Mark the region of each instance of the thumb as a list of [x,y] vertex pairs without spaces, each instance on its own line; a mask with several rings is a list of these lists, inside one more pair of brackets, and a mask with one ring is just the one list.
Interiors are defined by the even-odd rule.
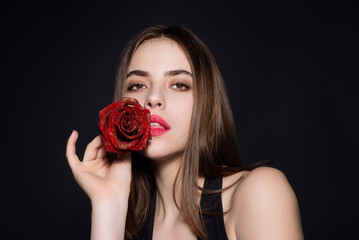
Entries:
[[75,145],[78,138],[78,132],[74,130],[73,130],[67,142],[66,152],[66,156],[70,167],[73,172],[81,162],[76,154],[76,147]]

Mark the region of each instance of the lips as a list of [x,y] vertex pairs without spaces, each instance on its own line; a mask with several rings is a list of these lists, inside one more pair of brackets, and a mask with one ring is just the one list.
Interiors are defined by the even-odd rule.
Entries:
[[157,136],[163,135],[163,134],[167,132],[171,129],[168,123],[159,116],[157,115],[151,115],[150,118],[150,134],[152,137]]

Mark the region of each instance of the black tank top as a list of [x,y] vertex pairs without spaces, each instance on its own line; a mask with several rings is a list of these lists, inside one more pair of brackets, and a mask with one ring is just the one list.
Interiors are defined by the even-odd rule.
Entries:
[[[206,211],[215,214],[203,214],[203,219],[208,240],[226,240],[228,239],[226,234],[223,216],[221,213],[223,212],[221,195],[221,192],[213,194],[202,194],[200,204],[202,209]],[[150,213],[149,217],[141,230],[140,237],[141,240],[152,240],[154,220],[156,201],[156,192],[155,190],[152,197]],[[203,188],[207,190],[215,190],[222,189],[222,177],[211,179],[205,179],[204,186]],[[198,240],[202,240],[199,237]]]

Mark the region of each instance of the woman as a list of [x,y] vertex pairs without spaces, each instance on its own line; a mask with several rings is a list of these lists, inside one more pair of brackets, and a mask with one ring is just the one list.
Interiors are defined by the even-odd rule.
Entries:
[[183,27],[152,26],[143,30],[129,43],[122,57],[115,88],[114,102],[125,96],[134,98],[151,113],[151,136],[146,150],[120,154],[114,157],[104,151],[99,135],[87,146],[82,163],[77,156],[74,148],[79,134],[74,130],[68,140],[66,155],[75,178],[91,200],[92,208],[91,239],[208,239],[303,239],[298,206],[295,195],[284,174],[278,170],[270,167],[242,166],[238,156],[234,123],[226,90],[215,60],[203,42],[190,31]]

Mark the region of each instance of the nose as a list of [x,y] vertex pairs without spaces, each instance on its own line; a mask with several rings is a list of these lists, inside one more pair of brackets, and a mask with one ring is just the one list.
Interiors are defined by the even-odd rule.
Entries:
[[159,94],[153,93],[151,93],[148,97],[146,101],[145,102],[144,107],[149,110],[163,110],[165,107],[165,101],[163,96]]

